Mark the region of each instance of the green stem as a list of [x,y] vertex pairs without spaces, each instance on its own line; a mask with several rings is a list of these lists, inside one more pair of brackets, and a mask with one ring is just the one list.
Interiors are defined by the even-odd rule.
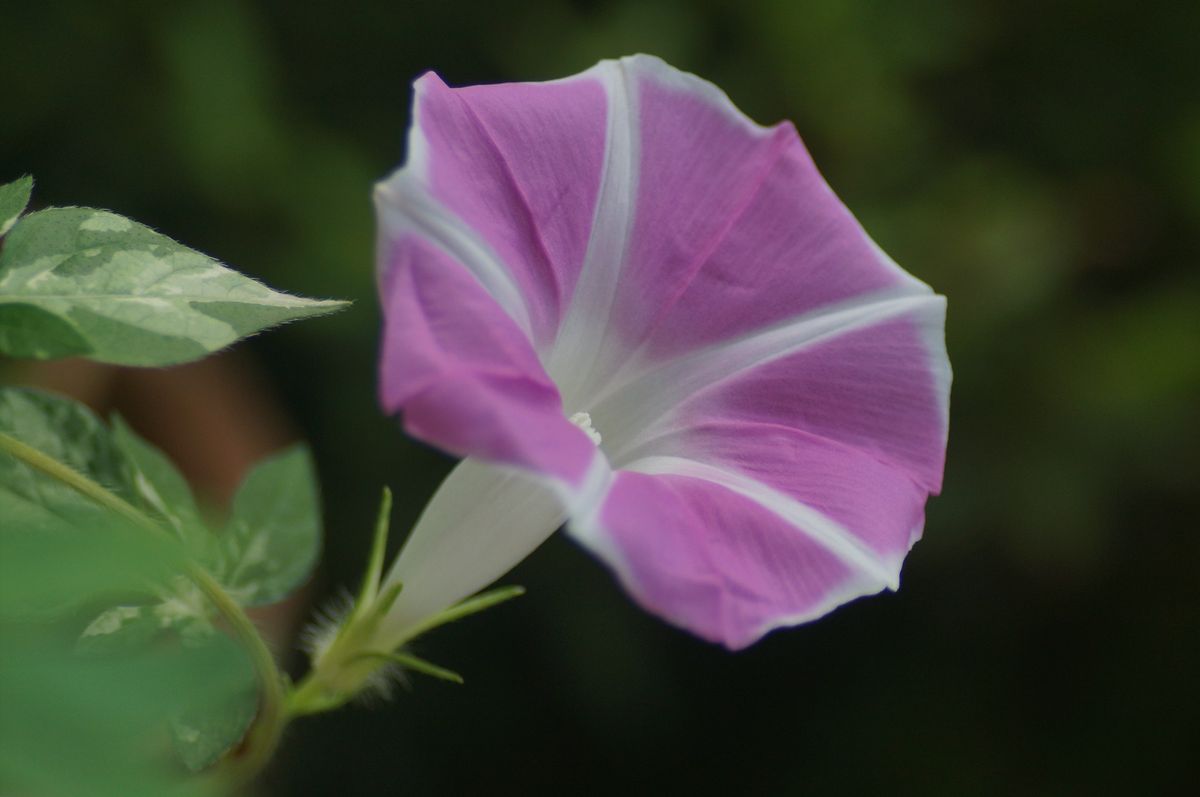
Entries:
[[309,671],[305,677],[288,693],[285,706],[289,719],[330,710],[345,701],[340,698],[331,698],[318,679],[315,669]]
[[524,594],[524,589],[518,586],[504,587],[479,594],[454,605],[410,628],[401,637],[380,639],[378,633],[380,624],[400,592],[401,584],[397,582],[381,593],[377,586],[369,591],[364,587],[363,595],[375,595],[374,603],[358,603],[340,626],[336,636],[314,661],[311,670],[286,696],[286,710],[291,718],[332,710],[344,704],[361,691],[381,664],[393,664],[440,679],[462,683],[462,678],[458,674],[432,664],[400,650],[406,642],[444,624],[453,622]]
[[228,624],[234,635],[244,646],[250,658],[260,686],[260,698],[259,711],[240,748],[241,754],[229,764],[230,775],[239,782],[248,781],[264,768],[276,751],[288,718],[285,707],[286,696],[283,680],[273,656],[253,622],[238,603],[232,599],[215,578],[196,562],[188,562],[187,574],[212,603]]
[[[261,689],[259,712],[242,745],[242,754],[229,765],[230,774],[237,780],[248,780],[264,766],[275,751],[287,719],[283,681],[272,654],[253,623],[239,604],[231,598],[215,578],[196,562],[188,561],[185,567],[187,575],[211,602],[249,654]],[[0,432],[0,449],[27,465],[72,488],[89,499],[123,517],[145,530],[160,536],[172,536],[164,527],[121,498],[67,465],[5,433]]]

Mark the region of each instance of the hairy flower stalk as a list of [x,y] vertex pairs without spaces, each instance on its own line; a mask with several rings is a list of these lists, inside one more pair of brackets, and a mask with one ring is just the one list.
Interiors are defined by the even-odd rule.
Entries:
[[943,341],[945,300],[895,264],[874,244],[821,178],[790,123],[765,128],[746,118],[717,87],[653,58],[637,56],[599,64],[566,80],[451,89],[430,72],[416,82],[407,164],[377,188],[379,285],[385,319],[380,384],[382,404],[415,436],[465,458],[433,498],[394,565],[380,581],[372,643],[392,650],[453,605],[502,575],[561,525],[605,562],[639,604],[682,628],[736,650],[775,628],[811,620],[858,596],[897,587],[902,560],[922,532],[925,500],[940,489],[947,431],[950,372]]
[[452,622],[523,594],[520,587],[503,588],[486,593],[426,617],[422,623],[406,627],[404,634],[397,634],[387,622],[390,610],[403,590],[403,584],[397,580],[380,581],[388,534],[391,494],[385,487],[367,569],[359,592],[347,613],[314,630],[311,640],[313,667],[306,679],[289,695],[288,712],[294,716],[330,710],[373,688],[386,691],[392,670],[405,669],[461,684],[462,679],[457,673],[434,665],[402,650],[407,641],[448,622]]

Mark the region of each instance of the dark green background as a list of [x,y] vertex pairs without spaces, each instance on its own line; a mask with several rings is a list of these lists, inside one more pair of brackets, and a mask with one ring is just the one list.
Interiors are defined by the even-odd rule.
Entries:
[[75,1],[0,5],[0,180],[35,173],[38,204],[91,204],[125,213],[286,290],[357,300],[348,314],[287,328],[246,344],[315,448],[326,493],[328,536],[323,591],[351,585],[361,567],[380,483],[397,490],[396,528],[406,529],[450,464],[379,416],[373,393],[378,316],[373,292],[371,184],[399,164],[412,77],[432,67],[452,83],[561,77],[605,57],[644,50],[715,81],[760,122],[793,118],[829,181],[893,258],[949,297],[948,343],[955,374],[945,494],[930,504],[926,537],[909,559],[901,592],[858,602],[813,625],[777,634],[738,656],[695,641],[634,609],[600,566],[557,535],[505,581],[529,587],[525,599],[422,641],[420,652],[466,674],[465,688],[421,680],[390,705],[305,720],[293,728],[266,788],[275,795],[342,794],[1178,794],[1200,781],[1196,724],[1200,706],[1200,538],[1200,4],[1159,0],[1136,5],[946,0],[530,3],[118,2]]

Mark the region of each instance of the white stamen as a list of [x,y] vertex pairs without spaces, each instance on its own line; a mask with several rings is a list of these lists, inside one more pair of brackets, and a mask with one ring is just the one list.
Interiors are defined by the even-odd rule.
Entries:
[[568,419],[573,423],[578,426],[585,432],[595,445],[599,446],[602,441],[601,435],[594,429],[590,414],[586,412],[576,412]]

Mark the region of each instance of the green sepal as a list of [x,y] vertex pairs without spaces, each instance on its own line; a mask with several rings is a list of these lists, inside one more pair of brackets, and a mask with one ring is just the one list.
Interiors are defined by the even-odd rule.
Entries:
[[498,588],[481,593],[458,603],[419,624],[411,630],[407,637],[409,639],[415,638],[433,629],[478,613],[525,594],[525,589],[519,585]]
[[389,532],[392,494],[389,488],[385,486],[382,490],[380,505],[370,555],[356,604],[356,609],[367,606],[374,601],[379,591]]
[[380,595],[378,600],[374,604],[372,609],[373,613],[378,619],[382,619],[395,603],[402,592],[404,586],[402,582],[394,582],[387,587]]
[[462,685],[465,681],[459,673],[439,666],[406,652],[397,652],[389,653],[370,651],[358,655],[355,659],[375,659],[398,665],[406,669],[439,679]]

